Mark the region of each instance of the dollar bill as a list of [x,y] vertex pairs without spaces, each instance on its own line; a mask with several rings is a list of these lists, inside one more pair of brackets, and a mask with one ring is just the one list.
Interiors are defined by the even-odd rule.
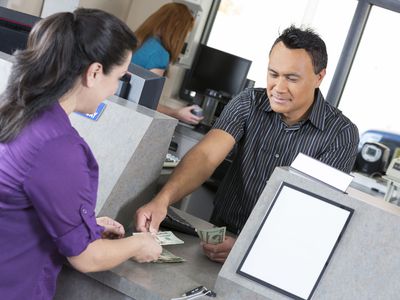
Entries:
[[[160,231],[156,233],[155,237],[158,242],[161,246],[168,245],[184,244],[184,241],[175,236],[171,231]],[[142,232],[134,232],[136,233],[132,233],[132,235],[143,234]]]
[[162,252],[160,255],[160,257],[153,263],[174,263],[185,262],[186,260],[181,257],[175,255],[169,251],[163,248]]
[[[183,258],[175,255],[167,250],[163,248],[162,251],[162,252],[159,257],[156,261],[153,261],[153,263],[161,264],[162,263],[178,263],[187,261]],[[135,261],[134,257],[133,259],[132,257],[131,260]]]
[[214,227],[216,228],[208,229],[196,229],[196,231],[201,240],[206,243],[211,244],[218,244],[223,242],[225,238],[226,228],[227,227]]
[[170,245],[183,244],[184,242],[184,241],[175,236],[171,231],[159,231],[158,233],[157,231],[156,237],[157,241],[163,246],[164,245]]

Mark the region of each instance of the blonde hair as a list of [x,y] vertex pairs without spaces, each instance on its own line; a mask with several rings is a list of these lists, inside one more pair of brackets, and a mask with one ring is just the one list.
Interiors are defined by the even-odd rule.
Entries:
[[186,36],[192,30],[194,23],[194,18],[187,6],[180,3],[168,3],[161,7],[144,21],[135,32],[136,37],[140,45],[150,37],[154,36],[159,37],[163,45],[170,55],[170,61],[175,63],[183,47]]

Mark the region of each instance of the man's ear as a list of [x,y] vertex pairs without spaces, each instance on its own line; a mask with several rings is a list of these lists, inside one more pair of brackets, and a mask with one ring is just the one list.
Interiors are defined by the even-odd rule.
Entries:
[[85,73],[83,78],[84,80],[84,85],[85,85],[90,88],[91,87],[93,87],[101,74],[103,73],[103,69],[101,64],[97,62],[93,62],[95,63],[90,64]]
[[319,87],[322,81],[326,74],[326,69],[322,69],[316,76],[317,76],[317,80],[316,84],[317,86],[315,87]]

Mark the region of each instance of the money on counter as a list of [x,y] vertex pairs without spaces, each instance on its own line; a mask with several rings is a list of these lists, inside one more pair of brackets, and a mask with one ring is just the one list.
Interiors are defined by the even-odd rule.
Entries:
[[[184,241],[175,236],[171,231],[160,231],[156,233],[155,237],[157,241],[161,246],[168,245],[173,245],[182,244],[185,242]],[[131,235],[143,234],[143,232],[135,232]]]
[[[153,263],[161,264],[164,263],[178,263],[187,261],[183,258],[175,255],[167,250],[163,248],[162,251],[162,252],[159,257],[156,261],[153,261]],[[131,260],[135,261],[132,257]]]
[[[171,231],[160,231],[156,233],[155,237],[158,243],[162,246],[166,245],[170,245],[183,244],[184,242],[173,234]],[[163,248],[161,253],[159,257],[154,263],[174,263],[185,262],[186,260],[181,257],[175,255]],[[143,234],[143,232],[135,232],[131,235],[136,235]]]
[[209,244],[217,244],[222,243],[225,239],[226,227],[214,227],[216,228],[208,229],[196,229],[196,231],[202,241]]
[[163,248],[162,251],[162,252],[159,257],[154,263],[174,263],[185,262],[186,260],[180,257],[173,254],[167,250]]

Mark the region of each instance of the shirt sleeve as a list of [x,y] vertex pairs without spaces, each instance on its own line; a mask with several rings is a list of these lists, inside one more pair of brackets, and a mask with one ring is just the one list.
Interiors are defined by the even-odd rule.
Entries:
[[223,130],[233,136],[237,143],[241,139],[245,131],[246,124],[250,113],[251,103],[251,98],[250,91],[246,90],[241,93],[228,102],[220,116],[215,123],[213,127],[215,129],[219,129]]
[[354,124],[350,123],[342,129],[339,133],[319,159],[321,161],[335,168],[347,173],[350,173],[354,165],[356,159],[357,153],[357,149],[359,141],[359,135],[357,127]]
[[96,202],[98,179],[98,169],[97,164],[87,145],[79,141],[73,136],[64,136],[49,141],[44,144],[33,162],[24,182],[24,189],[44,227],[53,240],[61,254],[67,257],[78,255],[85,250],[88,244],[99,238],[104,228],[97,225],[94,211]]
[[148,70],[153,69],[160,69],[167,70],[170,60],[170,56],[167,50],[160,44],[153,39],[151,39],[146,42],[133,54],[132,58],[132,62]]

